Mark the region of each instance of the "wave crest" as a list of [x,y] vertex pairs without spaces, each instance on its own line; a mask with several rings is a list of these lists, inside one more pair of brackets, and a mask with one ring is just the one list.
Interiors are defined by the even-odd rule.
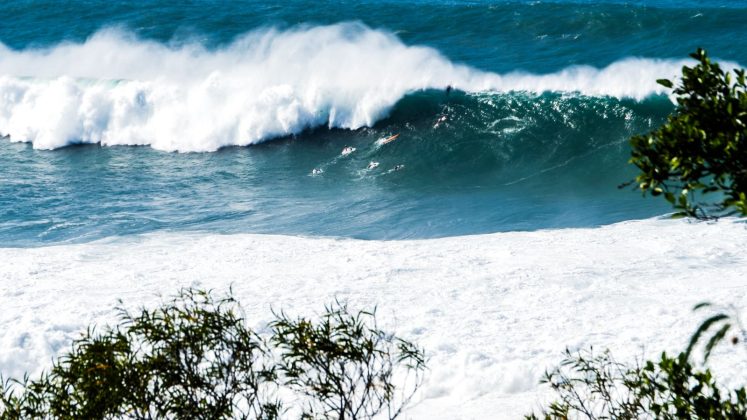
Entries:
[[135,38],[130,34],[109,30],[100,32],[83,43],[64,43],[50,48],[13,51],[0,44],[0,133],[10,135],[12,141],[32,142],[37,149],[54,149],[74,143],[100,143],[104,145],[146,145],[165,151],[213,151],[225,146],[247,145],[321,126],[351,129],[370,126],[388,114],[392,107],[408,93],[426,89],[442,89],[449,85],[466,92],[577,92],[583,95],[641,99],[664,92],[655,82],[657,78],[675,76],[685,61],[627,58],[601,69],[577,65],[552,74],[539,75],[517,72],[500,75],[453,63],[433,48],[406,45],[392,33],[352,22],[327,26],[300,27],[289,30],[265,29],[247,34],[226,47],[211,51],[197,43],[173,46]]

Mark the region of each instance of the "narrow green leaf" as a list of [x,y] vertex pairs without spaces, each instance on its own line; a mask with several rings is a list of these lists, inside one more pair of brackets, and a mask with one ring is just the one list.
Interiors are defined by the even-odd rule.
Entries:
[[673,87],[673,83],[670,80],[666,79],[657,79],[656,81],[658,84],[668,88],[672,88]]
[[702,308],[704,308],[712,306],[712,303],[705,301],[697,304],[693,307],[693,311],[696,311]]
[[717,314],[707,319],[702,323],[691,337],[690,341],[685,352],[685,357],[689,358],[692,350],[699,340],[702,334],[710,328],[713,324],[718,322],[730,318],[724,314]]

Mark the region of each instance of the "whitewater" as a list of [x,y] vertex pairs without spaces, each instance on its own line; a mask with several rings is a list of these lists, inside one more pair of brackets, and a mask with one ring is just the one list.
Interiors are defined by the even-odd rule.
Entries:
[[[60,2],[20,0],[0,3],[0,137],[0,370],[4,378],[40,375],[87,328],[116,323],[116,305],[154,307],[183,287],[211,288],[218,296],[231,288],[244,307],[249,326],[264,335],[274,309],[311,317],[337,297],[356,309],[376,308],[380,326],[424,347],[429,357],[426,381],[404,417],[416,419],[515,419],[541,407],[551,396],[541,377],[562,360],[564,350],[610,349],[618,361],[629,362],[681,351],[706,313],[692,314],[691,307],[702,301],[747,308],[747,226],[743,218],[704,223],[670,219],[668,203],[618,186],[635,178],[636,168],[628,163],[630,137],[657,129],[676,108],[676,101],[656,79],[676,79],[695,47],[702,47],[727,69],[745,65],[747,7],[735,1],[443,1],[302,0],[281,4],[250,0],[195,2]],[[710,364],[722,386],[744,386],[747,353],[727,346],[718,348]]]
[[395,104],[411,92],[451,87],[468,93],[553,92],[640,100],[665,92],[655,79],[675,77],[686,60],[627,57],[601,68],[578,64],[550,74],[534,74],[518,70],[504,74],[487,72],[452,62],[431,47],[405,45],[394,33],[357,23],[343,23],[324,26],[302,26],[287,30],[259,29],[239,37],[227,46],[210,50],[198,42],[186,41],[172,45],[140,39],[125,30],[103,29],[82,42],[65,42],[50,47],[15,50],[0,44],[0,132],[15,142],[31,142],[36,149],[54,149],[78,143],[98,143],[102,145],[147,145],[162,151],[205,152],[228,146],[246,146],[275,138],[296,135],[315,127],[354,129],[371,126],[386,116]]
[[[65,352],[87,326],[114,323],[118,298],[127,307],[153,306],[184,286],[211,289],[220,294],[231,288],[244,306],[249,325],[263,334],[273,309],[306,316],[322,311],[324,303],[336,298],[348,301],[354,309],[377,308],[382,327],[425,347],[429,356],[427,380],[406,417],[438,419],[519,418],[550,398],[546,389],[538,384],[545,370],[558,364],[564,349],[611,349],[618,360],[628,362],[682,350],[703,315],[692,315],[691,306],[703,301],[746,308],[747,226],[737,219],[703,224],[665,218],[620,223],[600,228],[545,230],[409,241],[369,241],[246,234],[218,235],[207,233],[157,233],[105,239],[84,244],[0,249],[0,308],[0,372],[20,378],[25,371],[35,374],[50,366],[52,358]],[[728,386],[742,384],[747,361],[743,352],[721,347],[712,358],[718,379]]]

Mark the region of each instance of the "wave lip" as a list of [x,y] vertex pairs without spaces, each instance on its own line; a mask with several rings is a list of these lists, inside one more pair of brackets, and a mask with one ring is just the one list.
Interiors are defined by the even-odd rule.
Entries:
[[388,114],[392,107],[408,93],[426,89],[442,89],[449,85],[466,92],[577,92],[583,95],[641,99],[664,92],[655,82],[656,78],[676,76],[684,61],[628,58],[599,69],[588,66],[574,66],[552,74],[539,75],[517,72],[499,75],[452,62],[432,48],[406,45],[389,31],[372,29],[358,22],[324,26],[304,26],[284,31],[267,29],[251,32],[223,49],[209,50],[198,44],[171,46],[136,38],[130,34],[110,30],[100,32],[82,44],[64,43],[51,48],[14,51],[0,44],[0,133],[10,135],[12,141],[31,142],[36,149],[53,149],[76,143],[99,143],[103,145],[146,145],[165,151],[213,151],[225,146],[243,146],[321,126],[350,129],[370,126]]

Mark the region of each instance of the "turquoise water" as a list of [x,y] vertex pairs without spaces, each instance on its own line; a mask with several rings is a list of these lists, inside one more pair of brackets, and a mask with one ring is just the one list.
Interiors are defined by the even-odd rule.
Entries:
[[[0,134],[11,135],[0,142],[0,246],[32,246],[157,231],[253,232],[386,239],[422,238],[516,230],[591,226],[663,214],[669,209],[661,203],[617,186],[636,174],[628,164],[628,137],[657,127],[673,109],[672,102],[651,84],[660,71],[673,76],[689,52],[700,46],[719,59],[740,64],[747,63],[747,2],[590,2],[322,1],[289,3],[192,1],[177,5],[162,1],[84,1],[65,3],[34,0],[1,3],[0,50]],[[386,145],[381,140],[394,134],[401,136]],[[356,151],[343,156],[343,147],[353,147]]]

